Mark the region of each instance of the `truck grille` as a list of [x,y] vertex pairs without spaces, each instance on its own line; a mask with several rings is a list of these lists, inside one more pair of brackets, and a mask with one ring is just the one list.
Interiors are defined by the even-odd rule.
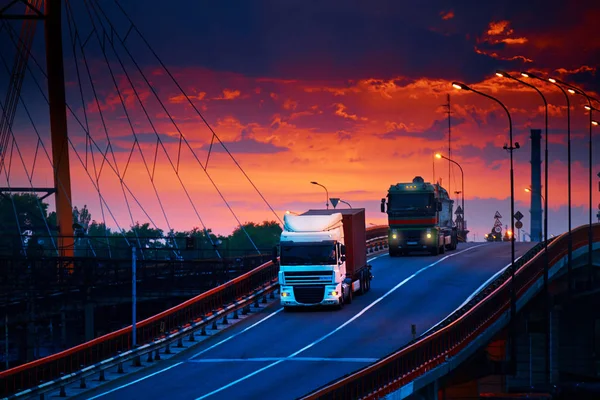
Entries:
[[406,231],[402,231],[403,236],[406,241],[417,241],[421,240],[423,234],[423,230],[404,230]]
[[302,286],[300,287],[294,287],[294,295],[297,302],[305,304],[316,304],[321,302],[324,298],[325,286]]
[[318,284],[329,283],[333,282],[333,271],[297,271],[293,272],[284,272],[285,285],[291,285],[306,284],[311,285]]

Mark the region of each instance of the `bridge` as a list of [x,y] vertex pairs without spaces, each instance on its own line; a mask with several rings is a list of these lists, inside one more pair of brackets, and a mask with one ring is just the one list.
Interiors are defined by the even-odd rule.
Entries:
[[[548,394],[557,387],[561,342],[579,353],[593,353],[589,338],[575,343],[561,327],[568,323],[586,333],[594,329],[582,318],[570,318],[582,302],[589,302],[597,296],[600,243],[600,224],[582,225],[544,242],[462,242],[456,250],[438,256],[388,257],[388,226],[367,227],[367,253],[374,277],[369,291],[340,310],[305,310],[284,312],[278,301],[278,262],[248,233],[208,168],[210,149],[205,163],[200,160],[172,117],[171,121],[178,132],[179,146],[168,150],[156,129],[154,153],[162,152],[169,159],[174,175],[201,226],[197,236],[207,243],[209,258],[186,253],[184,239],[169,234],[153,238],[161,247],[147,246],[139,223],[115,219],[106,190],[100,188],[100,173],[84,161],[90,148],[116,180],[130,216],[136,204],[158,232],[159,227],[130,185],[138,178],[127,175],[129,161],[120,170],[106,125],[102,144],[64,98],[64,81],[48,78],[53,158],[47,150],[46,139],[31,121],[37,140],[35,155],[22,155],[12,121],[18,102],[28,109],[20,88],[26,72],[34,76],[64,76],[62,62],[49,55],[47,74],[29,49],[37,19],[47,24],[48,47],[55,46],[61,1],[30,1],[21,14],[8,16],[9,7],[0,10],[3,28],[18,52],[13,70],[3,58],[10,82],[0,125],[1,167],[8,184],[2,192],[16,211],[13,193],[48,193],[56,196],[56,222],[47,218],[38,199],[42,224],[27,225],[34,233],[24,233],[16,212],[17,238],[0,257],[0,284],[7,299],[5,305],[30,311],[33,296],[41,305],[79,292],[84,299],[92,293],[107,293],[107,298],[128,297],[131,283],[158,299],[166,291],[190,298],[138,322],[0,372],[0,395],[10,399],[63,397],[80,398],[253,398],[274,397],[310,399],[362,398],[429,399],[480,395],[482,381],[494,392],[537,390]],[[178,169],[181,153],[186,150],[196,160],[248,242],[249,252],[229,258],[203,223],[196,200],[189,197],[184,174]],[[94,238],[82,224],[72,224],[73,206],[70,192],[69,153],[74,154],[110,217],[119,228],[114,236],[106,235],[106,217],[103,234]],[[88,41],[94,38],[102,51],[117,46],[126,51],[128,34],[139,33],[131,19],[128,32],[120,37],[98,1],[85,4],[97,25],[91,32],[80,33],[72,10],[67,6],[68,23],[74,32],[70,42],[83,59]],[[136,128],[127,116],[133,140],[129,154],[139,151],[166,225],[172,230],[153,175],[156,163],[147,162]],[[54,172],[54,188],[37,188],[34,172],[40,153]],[[85,150],[66,134],[66,117],[68,113],[84,132]],[[279,216],[228,150],[227,155],[277,220]],[[580,369],[572,368],[573,375],[592,376],[591,355]],[[227,148],[190,100],[190,105],[211,131],[211,142]],[[21,161],[25,174],[14,178],[9,165]],[[24,19],[20,34],[6,21],[10,19]],[[130,105],[119,93],[116,101],[127,115]],[[144,110],[144,103],[132,83],[132,95]],[[133,67],[152,88],[130,54]],[[131,258],[119,256],[117,241]],[[143,110],[149,124],[154,128],[152,117]],[[118,59],[127,81],[128,69]],[[510,250],[513,244],[516,259],[513,265]],[[31,243],[42,246],[36,254]]]

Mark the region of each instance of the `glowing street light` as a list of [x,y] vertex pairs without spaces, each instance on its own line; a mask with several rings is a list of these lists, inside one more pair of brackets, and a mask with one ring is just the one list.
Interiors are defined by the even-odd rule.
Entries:
[[[508,150],[510,154],[510,178],[511,200],[511,231],[514,231],[514,179],[513,156],[513,150],[520,148],[518,142],[515,142],[513,147],[513,133],[511,116],[508,109],[501,101],[496,98],[484,93],[471,88],[464,84],[457,82],[453,82],[452,85],[455,89],[471,91],[496,102],[503,108],[507,115],[509,124],[509,146],[504,145],[504,149]],[[515,264],[515,245],[514,238],[511,238],[511,282],[510,286],[511,296],[511,311],[510,309],[511,332],[514,338],[515,331],[516,305]],[[516,347],[513,340],[512,342],[511,349],[511,360],[516,360]]]
[[460,164],[454,160],[450,159],[451,158],[446,157],[440,153],[436,153],[435,156],[438,159],[445,159],[457,165],[459,168],[461,172],[462,193],[462,197],[461,195],[462,201],[463,221],[463,232],[464,230],[465,213],[464,196],[464,172]]
[[309,183],[320,186],[324,188],[326,192],[326,207],[328,210],[329,202],[328,204],[329,198],[328,191],[326,187],[319,183],[314,181],[312,181]]
[[[567,104],[567,150],[568,156],[567,160],[568,174],[568,261],[567,265],[568,287],[569,299],[572,293],[572,235],[572,195],[571,160],[571,135],[570,112],[570,99],[564,88],[558,83],[556,79],[549,77],[548,81],[559,89],[560,89],[564,96]],[[537,76],[530,72],[522,72],[521,75],[525,77],[546,81],[545,79]]]

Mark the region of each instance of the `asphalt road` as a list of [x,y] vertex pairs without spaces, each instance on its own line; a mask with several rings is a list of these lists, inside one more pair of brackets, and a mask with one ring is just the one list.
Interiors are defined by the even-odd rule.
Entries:
[[[87,393],[79,398],[120,399],[257,399],[262,398],[295,399],[331,381],[365,366],[403,346],[411,339],[411,324],[416,324],[417,334],[423,333],[455,310],[475,291],[496,273],[510,263],[510,243],[460,244],[458,249],[439,256],[418,256],[391,258],[386,254],[371,261],[374,276],[370,293],[355,297],[353,303],[340,310],[304,310],[284,313],[278,302],[244,321],[192,348],[124,380],[114,381]],[[532,243],[516,243],[517,258],[532,247]],[[150,374],[155,374],[147,379],[139,379]],[[255,323],[253,328],[241,332]]]

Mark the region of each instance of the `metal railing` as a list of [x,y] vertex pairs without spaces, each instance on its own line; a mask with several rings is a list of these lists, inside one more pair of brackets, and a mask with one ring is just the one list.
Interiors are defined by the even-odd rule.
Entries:
[[[475,305],[440,329],[414,342],[373,364],[337,381],[328,384],[303,397],[302,400],[325,399],[365,399],[378,398],[395,391],[444,362],[461,351],[476,337],[485,330],[510,308],[510,271],[506,271],[494,282],[483,298],[478,299]],[[538,244],[516,262],[515,282],[517,299],[523,294],[543,275],[544,267],[543,247]],[[548,244],[549,264],[553,265],[567,254],[567,234],[563,234]],[[589,226],[585,225],[572,230],[573,242],[573,251],[588,245],[588,232]],[[600,241],[600,224],[594,224],[594,242]]]
[[[279,266],[269,261],[246,273],[180,304],[136,324],[136,342],[138,346],[154,343],[159,339],[169,337],[217,314],[232,304],[248,301],[249,294],[262,292],[267,288],[273,289],[277,282]],[[38,387],[41,383],[59,379],[71,374],[70,380],[77,379],[81,371],[96,369],[96,365],[102,361],[132,350],[132,327],[129,326],[53,355],[39,359],[5,371],[0,372],[0,395],[6,396],[31,388]],[[383,250],[387,247],[387,226],[378,226],[367,229],[367,253]],[[44,391],[55,386],[50,384]]]

